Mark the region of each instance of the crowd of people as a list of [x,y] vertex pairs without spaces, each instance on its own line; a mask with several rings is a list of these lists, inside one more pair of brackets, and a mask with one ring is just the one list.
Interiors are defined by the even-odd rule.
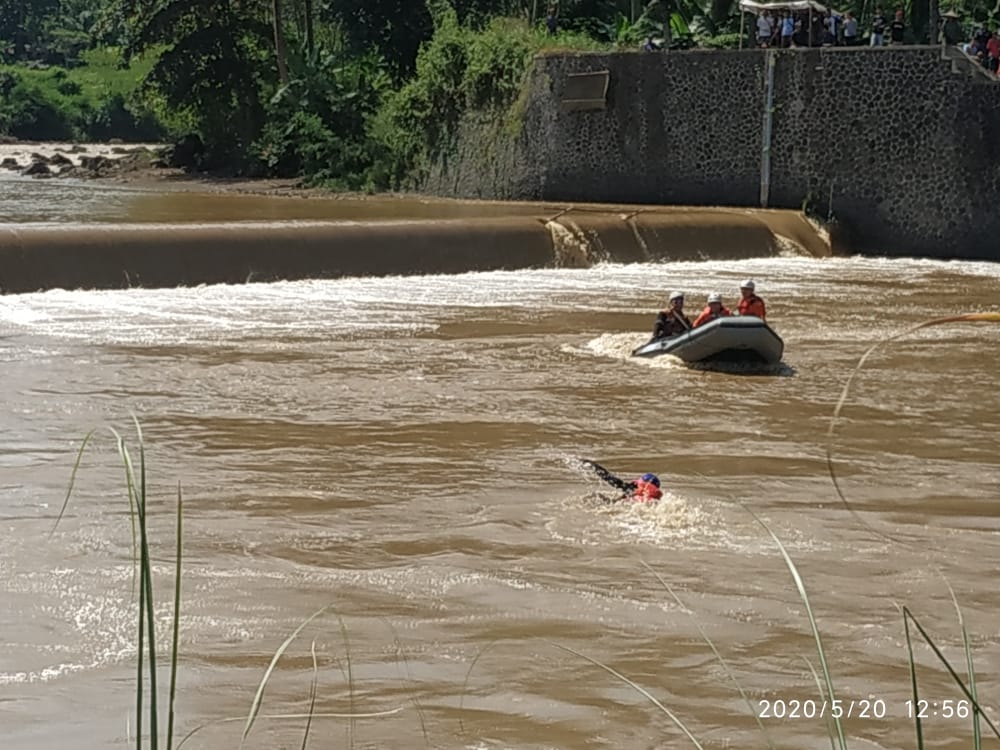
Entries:
[[[855,46],[866,45],[876,47],[905,44],[913,40],[908,31],[904,10],[897,7],[890,21],[882,8],[876,8],[866,34],[856,17],[849,11],[841,13],[828,9],[823,13],[787,10],[773,11],[764,8],[758,15],[756,21],[756,43],[761,48],[783,48],[829,46]],[[958,46],[968,55],[980,61],[983,66],[996,73],[1000,62],[1000,41],[983,21],[970,34],[957,12],[950,10],[941,14],[934,42]]]
[[756,38],[758,46],[764,48],[777,47],[856,46],[866,43],[871,46],[899,45],[906,42],[906,27],[904,11],[898,8],[891,22],[880,8],[876,8],[866,40],[858,20],[850,10],[841,14],[829,9],[822,13],[817,12],[785,10],[774,12],[765,8],[756,18]]
[[955,44],[960,46],[964,52],[994,74],[998,74],[1000,67],[1000,38],[995,32],[988,29],[985,23],[981,24],[976,28],[968,41],[957,19],[957,15],[952,13],[942,26],[942,41],[947,44]]
[[[705,307],[693,321],[684,313],[684,294],[678,290],[669,295],[667,307],[658,314],[654,326],[653,339],[668,338],[682,334],[719,318],[733,315],[732,311],[724,305],[722,295],[717,292],[709,293]],[[755,293],[755,282],[750,278],[740,284],[741,297],[737,307],[737,314],[754,316],[766,321],[766,307],[764,301]]]

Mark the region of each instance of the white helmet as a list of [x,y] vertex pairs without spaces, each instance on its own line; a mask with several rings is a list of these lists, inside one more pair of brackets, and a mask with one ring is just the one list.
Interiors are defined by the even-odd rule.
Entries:
[[684,294],[679,291],[675,291],[670,294],[668,301],[672,302],[677,299],[684,299]]
[[740,289],[746,289],[755,290],[755,284],[752,279],[748,279],[743,281],[740,285]]
[[707,302],[710,304],[713,303],[722,303],[722,297],[720,293],[714,292],[708,296]]

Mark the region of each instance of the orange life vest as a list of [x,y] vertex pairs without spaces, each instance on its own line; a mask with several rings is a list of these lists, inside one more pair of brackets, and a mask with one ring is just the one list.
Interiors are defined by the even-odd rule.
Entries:
[[662,498],[662,493],[661,489],[651,482],[647,482],[640,479],[634,480],[635,488],[631,496],[632,499],[639,502],[652,502]]
[[748,298],[741,298],[738,308],[740,315],[750,315],[758,317],[765,321],[766,317],[765,305],[762,299],[756,295],[752,295]]
[[723,305],[718,314],[713,314],[710,306],[706,306],[702,312],[698,315],[693,324],[693,328],[696,328],[718,318],[723,317],[731,316],[731,311]]

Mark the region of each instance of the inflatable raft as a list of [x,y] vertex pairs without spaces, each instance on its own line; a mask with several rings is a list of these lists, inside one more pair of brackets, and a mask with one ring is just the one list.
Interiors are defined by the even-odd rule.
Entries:
[[779,363],[783,354],[783,341],[762,319],[752,316],[723,317],[674,337],[654,339],[634,350],[631,356],[644,357],[653,357],[670,354],[688,363],[705,362],[741,362],[771,365]]

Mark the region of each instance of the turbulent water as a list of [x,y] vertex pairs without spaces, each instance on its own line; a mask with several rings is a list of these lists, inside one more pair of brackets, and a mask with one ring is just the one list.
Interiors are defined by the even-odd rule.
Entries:
[[[1000,637],[997,578],[1000,543],[997,357],[1000,327],[951,325],[926,329],[876,351],[854,379],[833,443],[834,466],[851,510],[841,503],[826,468],[827,433],[838,397],[858,359],[872,343],[929,317],[997,308],[1000,265],[900,260],[787,257],[469,274],[118,291],[57,291],[0,297],[0,348],[5,384],[0,506],[0,718],[4,748],[122,747],[135,732],[136,608],[129,504],[112,428],[122,435],[138,467],[137,417],[145,444],[160,645],[169,644],[177,487],[184,497],[184,545],[176,737],[197,729],[185,748],[236,747],[267,666],[286,638],[319,609],[277,661],[246,747],[300,747],[306,720],[278,717],[308,713],[314,679],[316,714],[389,713],[365,718],[314,717],[310,746],[402,748],[654,748],[694,746],[679,723],[705,748],[827,749],[831,730],[821,717],[821,667],[805,606],[770,529],[799,568],[820,633],[849,748],[916,748],[902,607],[910,610],[962,676],[966,673],[959,604],[988,718],[1000,723]],[[786,346],[783,369],[768,375],[691,370],[670,359],[632,360],[627,353],[646,338],[669,290],[685,290],[691,311],[713,290],[732,301],[744,277],[753,277]],[[973,727],[957,687],[912,626],[927,748],[971,748]],[[593,458],[625,477],[657,471],[667,493],[657,506],[602,503],[611,492],[573,461]],[[83,437],[93,428],[64,517],[56,527]],[[39,221],[37,197],[33,216],[8,210],[4,221]],[[164,705],[168,670],[158,684]]]

